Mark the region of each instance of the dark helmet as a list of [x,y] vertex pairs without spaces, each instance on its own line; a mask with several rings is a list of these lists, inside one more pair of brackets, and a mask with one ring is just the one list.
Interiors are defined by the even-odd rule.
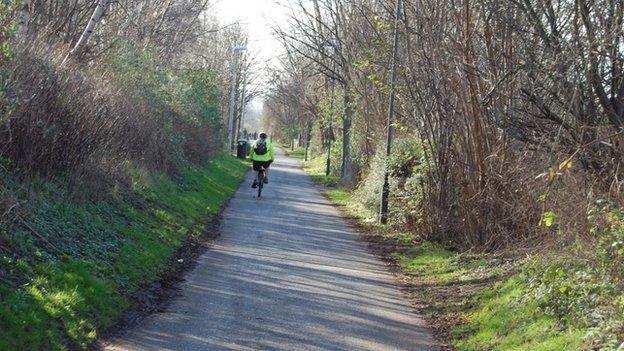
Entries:
[[261,132],[259,135],[259,138],[264,139],[268,138],[267,137],[267,134],[265,132]]

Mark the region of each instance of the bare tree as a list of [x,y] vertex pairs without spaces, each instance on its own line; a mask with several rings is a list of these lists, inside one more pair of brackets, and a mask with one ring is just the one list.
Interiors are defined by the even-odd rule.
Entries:
[[96,7],[85,28],[80,37],[74,46],[70,51],[63,61],[61,65],[64,65],[70,56],[75,54],[88,40],[105,11],[109,4],[109,0],[100,0]]
[[[404,38],[398,66],[396,130],[399,138],[416,140],[423,145],[428,172],[420,193],[426,234],[441,241],[450,241],[469,246],[493,247],[534,235],[543,209],[534,202],[543,188],[525,168],[539,168],[567,157],[575,158],[587,178],[612,197],[622,185],[621,174],[623,153],[622,138],[624,80],[622,62],[624,55],[622,43],[624,10],[620,1],[611,0],[555,1],[515,0],[507,2],[488,0],[437,1],[406,0],[400,27]],[[342,127],[345,156],[355,154],[359,164],[368,164],[381,144],[389,68],[391,4],[376,0],[354,1],[317,0],[312,2],[290,1],[293,13],[290,26],[276,31],[288,50],[308,59],[299,66],[314,64],[324,76],[338,80],[346,98]],[[304,89],[305,100],[319,106],[315,93]],[[328,40],[338,43],[335,56],[322,43]],[[534,190],[526,192],[526,183],[534,184]],[[366,172],[355,172],[356,177],[366,177]],[[348,150],[355,144],[357,151]]]

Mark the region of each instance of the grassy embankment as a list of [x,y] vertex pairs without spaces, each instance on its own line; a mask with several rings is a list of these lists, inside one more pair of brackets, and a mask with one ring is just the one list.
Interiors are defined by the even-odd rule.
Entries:
[[109,195],[94,195],[95,200],[74,200],[59,182],[34,182],[26,186],[9,174],[2,174],[6,184],[24,199],[18,222],[9,231],[7,222],[0,224],[0,350],[62,350],[87,347],[98,337],[98,333],[114,325],[131,303],[131,296],[144,286],[159,279],[185,241],[199,238],[237,188],[248,166],[233,157],[221,156],[203,167],[185,169],[174,179],[165,176],[137,172],[131,188]]
[[284,151],[287,156],[295,158],[303,159],[305,155],[305,149],[301,147],[297,147],[292,150],[291,149],[290,145],[284,144],[283,143],[278,146]]
[[477,254],[466,252],[458,252],[434,243],[424,242],[413,234],[400,229],[380,226],[374,222],[375,214],[364,208],[351,191],[336,186],[338,179],[324,176],[323,159],[315,159],[307,163],[306,170],[316,181],[328,185],[326,195],[360,226],[362,231],[380,252],[398,267],[410,290],[440,338],[452,348],[459,350],[514,350],[551,351],[592,349],[615,350],[621,341],[622,306],[624,301],[621,292],[614,289],[606,273],[598,271],[569,256],[549,258],[538,255],[511,259],[502,254]]

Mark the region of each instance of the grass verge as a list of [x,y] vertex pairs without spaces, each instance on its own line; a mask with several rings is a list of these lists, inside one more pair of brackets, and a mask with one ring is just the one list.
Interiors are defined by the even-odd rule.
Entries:
[[137,171],[130,190],[119,191],[113,196],[96,196],[96,200],[74,201],[58,183],[42,182],[26,192],[18,181],[6,176],[7,184],[21,197],[30,200],[0,224],[0,315],[0,350],[54,350],[85,349],[96,340],[100,332],[114,325],[132,302],[131,296],[143,287],[159,279],[178,250],[187,239],[201,237],[205,232],[206,225],[214,220],[222,207],[238,187],[247,169],[248,165],[230,156],[222,156],[203,167],[186,169],[174,179],[161,175],[151,175]]
[[302,147],[297,147],[292,150],[291,149],[290,145],[281,144],[280,147],[285,153],[287,156],[295,158],[303,159],[305,155],[305,149]]
[[[381,226],[369,220],[374,217],[347,189],[331,187],[326,189],[326,194],[361,230],[373,250],[391,264],[404,290],[428,321],[443,349],[472,351],[483,350],[530,350],[541,351],[597,349],[613,350],[624,347],[618,343],[619,336],[612,330],[619,328],[618,317],[610,317],[611,323],[603,324],[611,327],[611,332],[597,332],[602,336],[596,336],[596,323],[579,322],[583,317],[599,311],[592,299],[618,300],[618,295],[607,282],[597,283],[595,277],[585,269],[574,270],[569,262],[574,262],[573,258],[563,264],[541,257],[526,257],[522,259],[500,254],[478,254],[467,252],[459,252],[434,243],[423,241],[412,233],[396,228]],[[313,164],[305,168],[316,181],[324,176],[320,167]]]
[[315,182],[331,188],[336,187],[339,183],[339,177],[334,176],[330,175],[326,175],[326,160],[322,157],[315,157],[304,163],[304,169],[313,180]]

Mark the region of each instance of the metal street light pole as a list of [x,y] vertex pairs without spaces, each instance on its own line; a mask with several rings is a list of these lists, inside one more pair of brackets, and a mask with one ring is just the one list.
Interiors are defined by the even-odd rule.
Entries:
[[237,140],[240,139],[241,134],[242,130],[244,127],[243,122],[244,124],[244,118],[246,102],[245,96],[246,92],[246,88],[248,75],[250,72],[246,68],[243,74],[243,84],[241,98],[241,107],[240,118],[238,123],[237,134]]
[[384,181],[382,189],[382,194],[379,219],[381,224],[387,224],[388,218],[388,205],[390,189],[389,188],[389,174],[387,165],[387,161],[391,153],[392,135],[392,121],[394,112],[395,100],[396,67],[396,62],[398,55],[398,45],[399,37],[398,26],[401,13],[401,0],[397,0],[396,5],[396,10],[394,23],[393,44],[391,71],[390,94],[387,121],[386,158],[384,176]]
[[329,128],[330,134],[328,144],[328,150],[326,164],[326,176],[330,176],[331,162],[331,150],[333,142],[333,118],[334,108],[335,86],[335,60],[333,63],[331,83],[330,111],[329,120]]
[[229,154],[232,150],[233,140],[234,118],[235,110],[236,88],[237,86],[236,71],[238,67],[239,53],[246,50],[246,47],[241,45],[237,45],[233,48],[234,58],[232,65],[232,78],[231,76],[232,82],[230,96],[229,110],[228,123],[228,136],[227,141],[226,150]]

